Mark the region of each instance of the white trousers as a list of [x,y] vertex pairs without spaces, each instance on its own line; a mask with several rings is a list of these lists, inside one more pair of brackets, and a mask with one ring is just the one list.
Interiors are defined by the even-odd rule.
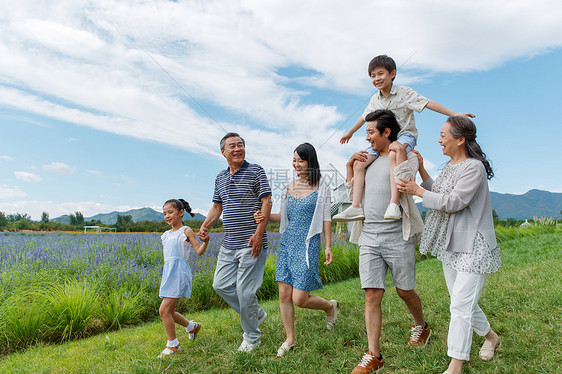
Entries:
[[486,335],[490,330],[490,325],[486,317],[478,304],[479,299],[487,276],[487,274],[478,274],[459,272],[444,264],[443,269],[446,282],[450,297],[450,310],[451,316],[448,335],[448,356],[457,359],[467,361],[469,360],[473,331],[482,336]]

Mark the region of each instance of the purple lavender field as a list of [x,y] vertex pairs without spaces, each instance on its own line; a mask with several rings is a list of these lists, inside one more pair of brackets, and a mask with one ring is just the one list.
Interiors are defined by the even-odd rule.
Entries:
[[[77,338],[149,320],[158,316],[159,299],[158,294],[163,261],[160,234],[143,234],[15,233],[0,233],[0,332],[0,351],[8,352],[40,341],[55,342]],[[191,299],[182,298],[178,306],[179,311],[207,309],[226,305],[212,288],[212,280],[218,252],[224,237],[223,233],[212,233],[210,243],[205,254],[201,256],[192,253],[189,261],[194,277]],[[357,275],[358,251],[342,237],[334,241],[334,263],[329,266],[320,266],[320,277],[324,283],[338,281]],[[269,248],[263,284],[258,293],[260,299],[277,297],[277,285],[275,281],[275,260],[280,238],[280,233],[268,233]]]

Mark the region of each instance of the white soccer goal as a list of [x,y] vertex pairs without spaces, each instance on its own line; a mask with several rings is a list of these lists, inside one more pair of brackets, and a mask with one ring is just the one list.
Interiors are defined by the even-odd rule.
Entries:
[[91,226],[84,226],[84,233],[87,233],[89,229],[90,230],[94,231],[98,234],[105,231],[114,232],[116,232],[116,228],[110,227]]

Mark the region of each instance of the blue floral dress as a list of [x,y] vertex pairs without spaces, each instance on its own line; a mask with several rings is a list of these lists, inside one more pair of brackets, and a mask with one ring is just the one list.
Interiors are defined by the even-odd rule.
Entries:
[[315,210],[318,193],[316,191],[303,198],[295,198],[288,194],[287,199],[287,209],[288,225],[286,230],[282,235],[280,242],[277,258],[276,271],[276,280],[282,282],[286,283],[299,290],[306,291],[312,291],[323,287],[322,283],[319,278],[319,258],[321,245],[320,234],[313,236],[309,242],[309,259],[310,267],[307,267],[306,260],[306,240]]
[[183,297],[190,298],[192,287],[192,274],[188,263],[189,251],[189,246],[185,232],[186,226],[184,226],[174,232],[170,230],[166,231],[161,237],[163,246],[164,264],[159,294],[160,298],[179,298]]

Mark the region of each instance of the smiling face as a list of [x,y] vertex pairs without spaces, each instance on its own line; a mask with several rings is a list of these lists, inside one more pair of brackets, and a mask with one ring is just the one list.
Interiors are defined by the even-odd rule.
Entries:
[[384,94],[388,94],[392,86],[392,81],[396,74],[396,69],[390,72],[384,67],[376,67],[371,71],[370,75],[373,85],[378,89]]
[[373,121],[371,122],[367,122],[366,131],[366,140],[370,142],[373,150],[380,152],[381,154],[386,152],[391,142],[390,142],[388,137],[390,133],[390,129],[386,127],[382,134],[376,127],[377,121]]
[[233,136],[226,139],[224,145],[224,149],[220,150],[225,158],[226,158],[229,165],[233,165],[238,166],[243,164],[245,157],[245,148],[244,143],[241,138],[237,136]]
[[308,178],[309,168],[308,161],[306,161],[302,159],[301,158],[295,150],[293,157],[292,165],[299,178],[307,179]]
[[168,203],[163,206],[163,212],[165,221],[170,225],[174,227],[176,227],[181,224],[182,218],[184,213],[184,209],[178,210],[175,204],[171,203]]
[[447,121],[442,127],[440,133],[440,137],[438,141],[442,147],[442,151],[444,155],[451,157],[455,157],[458,153],[466,153],[464,146],[464,137],[456,138],[452,135],[451,131],[452,125]]

